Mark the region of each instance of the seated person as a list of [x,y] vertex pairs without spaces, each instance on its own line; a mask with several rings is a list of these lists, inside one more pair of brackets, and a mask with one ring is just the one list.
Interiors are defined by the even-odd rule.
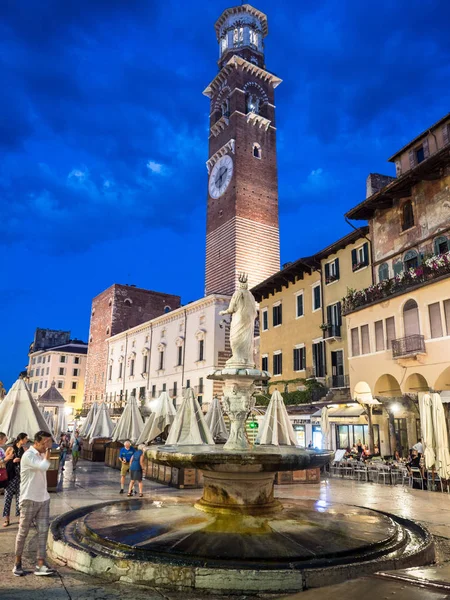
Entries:
[[348,446],[345,451],[344,457],[342,458],[347,459],[352,458],[351,450]]
[[413,449],[410,457],[406,464],[406,466],[409,472],[411,472],[412,467],[416,468],[420,468],[420,459],[419,454],[417,450]]
[[378,445],[375,445],[374,448],[374,456],[380,456],[380,451]]

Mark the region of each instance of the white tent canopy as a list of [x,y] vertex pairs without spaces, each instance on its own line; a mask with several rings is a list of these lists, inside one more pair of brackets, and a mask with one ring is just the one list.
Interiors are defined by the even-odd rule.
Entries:
[[205,417],[205,421],[209,428],[213,437],[215,440],[226,441],[228,438],[228,433],[224,419],[219,399],[215,396],[212,402],[209,407],[208,411]]
[[432,393],[432,417],[434,434],[435,448],[435,468],[440,478],[446,480],[450,479],[450,460],[449,445],[445,414],[444,411],[442,401],[438,393]]
[[81,437],[86,438],[88,437],[89,433],[98,410],[98,405],[96,401],[94,401],[89,410],[86,419],[83,424],[79,432]]
[[129,440],[134,443],[137,441],[141,434],[144,427],[144,422],[138,407],[136,399],[134,395],[131,395],[128,400],[124,410],[111,435],[112,441],[118,441],[122,442]]
[[177,413],[171,428],[165,445],[187,445],[214,444],[214,440],[212,436],[200,406],[191,388],[187,388],[184,393],[184,399]]
[[56,439],[59,440],[61,434],[67,432],[67,416],[63,407],[60,407],[54,419],[54,428],[53,428]]
[[275,390],[272,395],[261,427],[260,427],[256,441],[257,444],[266,445],[296,445],[296,437],[281,394],[278,390]]
[[176,414],[176,410],[172,401],[167,392],[163,391],[161,394],[156,403],[154,410],[150,415],[145,424],[141,434],[137,442],[139,444],[143,443],[147,444],[152,442],[156,437],[163,433],[167,426],[171,426],[175,420]]
[[96,439],[104,438],[105,439],[110,439],[112,435],[114,428],[114,424],[109,414],[109,411],[107,406],[104,402],[100,404],[91,427],[90,428],[88,436],[89,443],[93,442]]
[[5,407],[0,416],[0,431],[4,432],[9,439],[13,439],[20,433],[26,433],[32,440],[37,432],[41,430],[52,433],[50,428],[32,396],[27,385],[23,379],[18,379],[13,385],[2,403]]
[[424,448],[424,453],[425,465],[427,469],[431,468],[435,463],[434,442],[434,432],[432,418],[432,400],[430,394],[426,393],[419,393],[419,406],[421,427],[422,441]]

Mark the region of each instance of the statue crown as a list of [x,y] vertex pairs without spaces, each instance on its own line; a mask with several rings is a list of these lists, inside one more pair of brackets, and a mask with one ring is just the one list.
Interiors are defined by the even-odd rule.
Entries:
[[248,279],[248,278],[247,274],[243,273],[240,273],[238,279],[240,283],[247,283]]

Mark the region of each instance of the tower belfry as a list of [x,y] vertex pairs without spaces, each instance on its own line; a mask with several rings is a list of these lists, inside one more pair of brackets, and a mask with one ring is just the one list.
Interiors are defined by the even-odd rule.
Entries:
[[268,33],[267,16],[247,3],[224,11],[215,25],[219,49],[219,72],[203,92],[211,101],[209,139],[206,262],[205,293],[231,294],[236,290],[239,272],[249,273],[249,287],[254,286],[280,269],[278,210],[278,194],[274,90],[282,81],[265,68],[264,39]]

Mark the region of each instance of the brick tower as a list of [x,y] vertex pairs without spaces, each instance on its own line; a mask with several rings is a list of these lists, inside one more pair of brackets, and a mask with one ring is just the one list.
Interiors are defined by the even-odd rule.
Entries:
[[268,32],[267,15],[246,4],[225,10],[215,25],[220,54],[218,63],[219,72],[203,93],[211,99],[208,172],[207,228],[205,293],[232,294],[236,288],[238,272],[248,272],[250,289],[280,269],[278,210],[278,195],[274,90],[282,81],[265,69],[264,39]]

